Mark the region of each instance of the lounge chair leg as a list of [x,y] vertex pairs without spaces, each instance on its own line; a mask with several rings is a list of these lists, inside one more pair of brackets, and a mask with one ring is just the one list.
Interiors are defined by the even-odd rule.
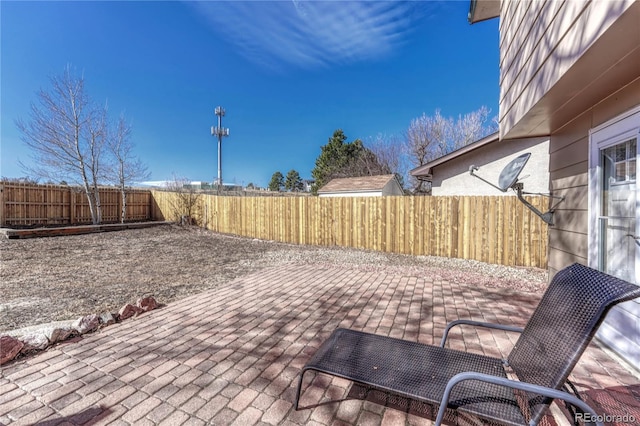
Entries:
[[302,385],[304,376],[304,373],[308,370],[303,368],[303,369],[300,374],[300,377],[297,389],[295,401],[295,405],[294,407],[297,412],[299,409],[299,401],[301,394]]

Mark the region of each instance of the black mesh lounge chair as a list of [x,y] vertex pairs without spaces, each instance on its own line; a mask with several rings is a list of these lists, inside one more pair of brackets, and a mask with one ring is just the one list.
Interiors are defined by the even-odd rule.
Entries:
[[[567,378],[591,340],[609,309],[618,303],[640,297],[640,287],[579,264],[575,264],[557,273],[524,329],[517,327],[464,320],[448,323],[439,347],[346,329],[336,329],[303,368],[299,380],[295,403],[296,410],[300,409],[299,402],[305,372],[311,370],[344,378],[371,388],[384,391],[439,407],[435,426],[440,425],[445,417],[449,420],[470,415],[486,422],[511,425],[537,425],[554,399],[562,400],[581,411],[596,416],[595,411],[579,398],[566,391]],[[450,349],[444,347],[450,328],[464,324],[522,333],[506,360]]]

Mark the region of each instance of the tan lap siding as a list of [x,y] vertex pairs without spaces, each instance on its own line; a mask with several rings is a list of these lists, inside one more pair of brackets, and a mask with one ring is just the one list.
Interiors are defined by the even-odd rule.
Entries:
[[554,195],[562,195],[567,198],[560,204],[555,216],[556,226],[549,228],[549,266],[550,278],[559,270],[574,262],[587,264],[588,250],[587,234],[588,230],[588,175],[589,130],[640,104],[640,79],[637,80],[593,107],[550,137],[550,184]]
[[551,188],[554,195],[566,197],[564,201],[560,203],[554,216],[555,226],[550,228],[549,235],[549,270],[551,275],[569,264],[577,262],[583,264],[587,264],[588,182],[587,174],[588,168],[588,132],[591,126],[591,114],[587,112],[566,126],[558,133],[552,136],[550,142],[550,176]]
[[634,2],[630,0],[597,3],[599,7],[594,7],[592,2],[575,1],[571,0],[559,1],[524,2],[524,4],[512,4],[515,0],[503,2],[502,8],[503,12],[500,39],[501,50],[500,85],[500,131],[501,137],[507,134],[516,123],[536,104],[607,30]]

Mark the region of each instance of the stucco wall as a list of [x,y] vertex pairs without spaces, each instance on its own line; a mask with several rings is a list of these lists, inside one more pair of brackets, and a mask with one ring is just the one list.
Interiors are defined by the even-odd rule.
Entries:
[[480,168],[476,173],[491,182],[497,185],[500,172],[512,159],[526,152],[531,152],[531,156],[521,175],[525,191],[547,193],[549,189],[549,175],[548,171],[549,161],[549,142],[548,137],[501,141],[491,143],[437,166],[432,169],[432,195],[436,196],[445,195],[515,195],[514,191],[503,193],[469,174],[469,167],[474,164]]

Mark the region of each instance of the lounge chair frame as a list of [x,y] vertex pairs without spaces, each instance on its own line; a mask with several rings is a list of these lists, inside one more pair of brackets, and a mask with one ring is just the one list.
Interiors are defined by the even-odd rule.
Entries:
[[[640,287],[579,264],[574,264],[557,273],[525,328],[462,319],[451,322],[446,327],[439,347],[353,330],[340,328],[334,331],[302,369],[296,392],[295,407],[298,411],[304,376],[307,371],[313,371],[347,379],[365,386],[439,407],[435,422],[435,426],[440,426],[447,415],[465,414],[493,424],[536,426],[540,422],[555,398],[597,418],[597,413],[586,402],[564,390],[569,374],[592,339],[610,308],[619,303],[640,297]],[[502,359],[445,348],[450,329],[463,325],[521,333],[508,358]]]

